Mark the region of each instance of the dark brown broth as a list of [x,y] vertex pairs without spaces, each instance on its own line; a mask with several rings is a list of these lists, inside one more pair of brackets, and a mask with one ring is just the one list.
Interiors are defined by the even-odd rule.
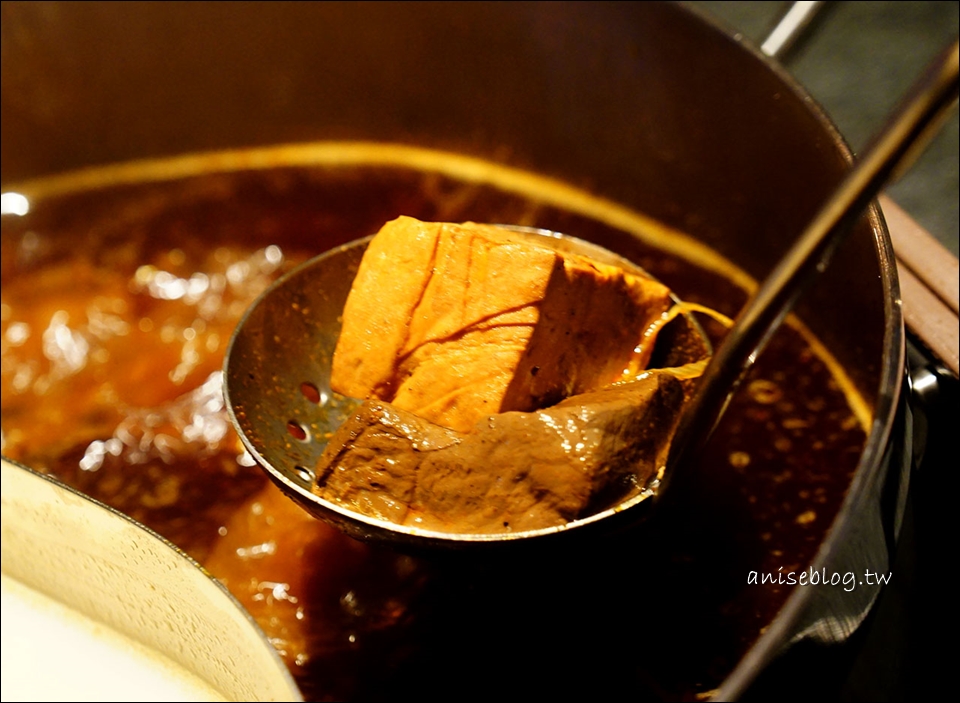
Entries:
[[357,543],[294,508],[246,459],[222,408],[217,380],[227,340],[240,314],[270,279],[311,255],[370,233],[401,213],[428,220],[504,222],[545,227],[595,241],[638,262],[684,297],[734,315],[746,296],[724,277],[657,251],[631,235],[582,215],[536,202],[527,196],[400,167],[326,166],[226,173],[70,193],[35,201],[27,217],[4,217],[2,245],[2,419],[4,455],[58,478],[150,526],[199,560],[245,603],[283,655],[308,699],[442,698],[484,699],[510,691],[520,696],[627,695],[640,699],[691,698],[717,687],[776,614],[791,591],[788,587],[747,585],[747,574],[805,567],[840,507],[865,436],[834,376],[797,328],[785,327],[776,335],[715,437],[694,483],[641,530],[541,559],[464,565],[434,563]]

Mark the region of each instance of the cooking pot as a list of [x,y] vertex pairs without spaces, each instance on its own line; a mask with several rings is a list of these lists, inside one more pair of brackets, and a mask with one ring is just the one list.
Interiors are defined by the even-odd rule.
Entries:
[[[553,179],[689,236],[694,251],[714,253],[731,264],[743,292],[765,275],[845,173],[852,155],[836,128],[786,71],[684,6],[668,3],[255,3],[229,4],[3,3],[3,188],[30,191],[30,179],[99,165],[226,149],[255,169],[263,146],[309,142],[394,145],[461,155],[467,164],[492,163]],[[872,206],[796,310],[848,383],[847,392],[861,403],[865,438],[849,476],[832,484],[834,512],[796,567],[819,585],[778,584],[774,612],[747,612],[753,601],[730,596],[725,617],[752,625],[726,634],[728,652],[721,657],[698,651],[704,678],[671,684],[628,676],[641,696],[739,698],[773,671],[784,671],[856,636],[881,591],[880,582],[826,585],[833,575],[889,574],[908,489],[912,437],[904,383],[905,345],[894,256],[881,212]],[[711,589],[738,594],[763,587],[750,577],[779,577],[762,535],[743,535],[728,525],[722,503],[686,536],[729,552],[695,565],[665,561],[678,575],[664,582],[695,602],[698,590],[680,579],[720,580]],[[571,676],[570,690],[624,691],[605,686],[597,657],[586,660],[587,673]],[[663,644],[681,659],[701,635],[687,617]],[[551,662],[511,641],[505,652],[514,671]],[[603,602],[603,593],[588,591],[598,610],[658,609],[658,603]],[[601,242],[636,255],[635,242],[612,235]],[[632,648],[609,660],[612,668],[631,666]],[[549,690],[561,690],[557,671],[545,671]],[[804,528],[788,520],[775,528],[791,535]],[[463,592],[499,583],[487,575]],[[641,628],[621,634],[632,640],[648,636]],[[591,633],[589,624],[577,622],[572,632]],[[457,674],[478,675],[464,664]],[[625,618],[634,629],[644,618]],[[560,652],[552,660],[572,665]],[[627,599],[621,587],[611,597]]]

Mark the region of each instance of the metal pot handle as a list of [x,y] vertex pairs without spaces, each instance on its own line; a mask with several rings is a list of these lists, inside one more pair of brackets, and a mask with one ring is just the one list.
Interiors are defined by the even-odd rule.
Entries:
[[772,58],[780,59],[803,37],[805,31],[825,3],[820,0],[801,0],[791,4],[786,12],[761,44],[760,49],[764,54]]

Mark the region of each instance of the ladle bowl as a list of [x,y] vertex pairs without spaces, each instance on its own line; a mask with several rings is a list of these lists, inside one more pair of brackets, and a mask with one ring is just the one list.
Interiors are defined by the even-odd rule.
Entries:
[[[335,429],[352,415],[362,401],[337,394],[330,387],[331,362],[341,327],[341,313],[370,236],[327,251],[275,281],[252,305],[238,324],[228,348],[224,364],[226,408],[247,450],[283,492],[315,516],[330,522],[356,538],[414,548],[479,548],[507,542],[541,543],[567,535],[614,529],[644,517],[657,485],[650,485],[615,506],[556,527],[514,532],[472,534],[431,531],[372,518],[322,498],[312,491],[316,478],[314,469]],[[661,330],[654,352],[654,365],[677,366],[702,359],[710,353],[710,343],[691,314],[680,315]],[[516,226],[501,225],[520,235],[564,252],[580,254],[648,278],[653,277],[634,263],[590,242],[553,232]]]

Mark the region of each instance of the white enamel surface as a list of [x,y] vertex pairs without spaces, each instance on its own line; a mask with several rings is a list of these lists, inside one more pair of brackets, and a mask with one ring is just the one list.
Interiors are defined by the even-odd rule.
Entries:
[[38,701],[220,701],[225,699],[197,677],[158,653],[3,574],[2,579],[2,670],[0,674],[0,690],[3,700]]

